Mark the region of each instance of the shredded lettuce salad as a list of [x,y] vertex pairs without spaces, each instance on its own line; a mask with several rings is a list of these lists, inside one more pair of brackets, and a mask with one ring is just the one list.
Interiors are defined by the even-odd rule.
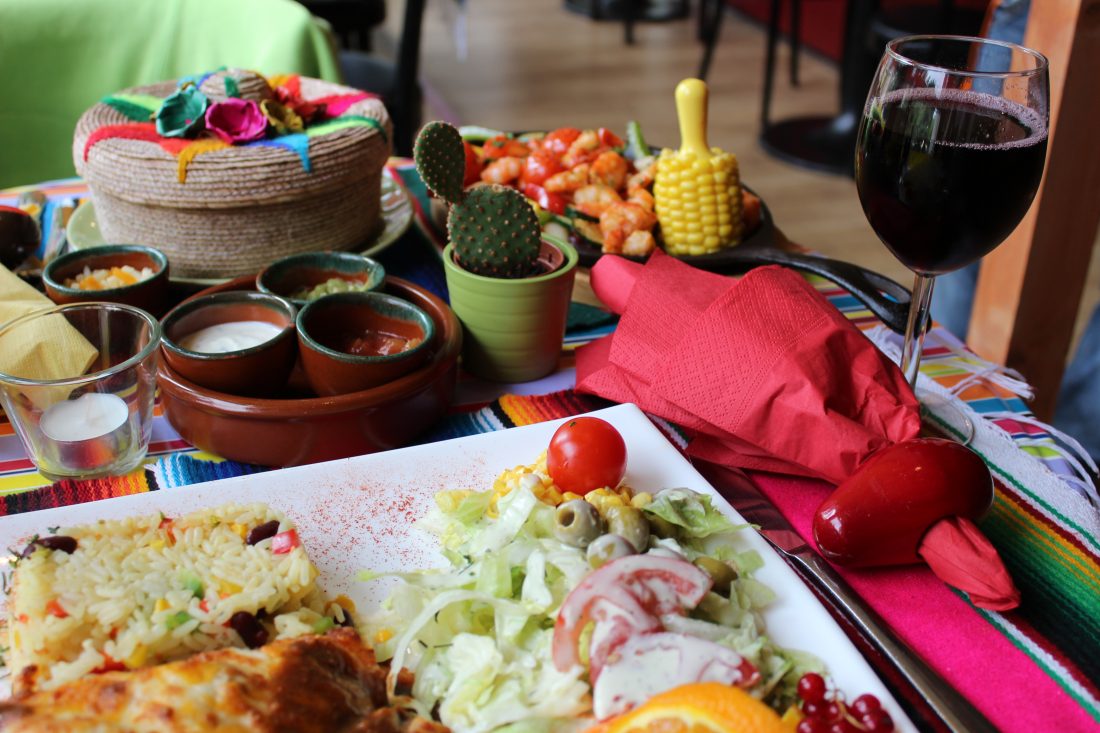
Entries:
[[[412,694],[426,713],[435,711],[443,723],[460,733],[506,730],[510,733],[570,731],[591,723],[591,691],[585,671],[558,672],[551,659],[551,643],[557,612],[567,594],[592,570],[584,551],[558,540],[554,534],[555,508],[535,497],[536,480],[519,480],[516,488],[498,499],[496,519],[486,515],[494,492],[443,492],[436,497],[437,505],[417,526],[437,537],[451,568],[399,573],[360,573],[360,581],[395,576],[403,580],[362,628],[364,636],[373,641],[379,661],[390,660],[394,670],[404,667],[416,673]],[[666,619],[666,630],[712,641],[731,648],[756,665],[763,680],[750,691],[781,711],[794,699],[797,680],[805,671],[822,671],[822,664],[810,654],[778,648],[766,635],[760,611],[774,599],[774,592],[751,576],[763,563],[756,551],[737,551],[730,539],[739,529],[711,504],[710,497],[687,489],[666,489],[642,509],[678,527],[675,539],[651,537],[648,552],[675,553],[691,561],[705,555],[731,564],[738,572],[727,593],[710,592],[689,616]]]

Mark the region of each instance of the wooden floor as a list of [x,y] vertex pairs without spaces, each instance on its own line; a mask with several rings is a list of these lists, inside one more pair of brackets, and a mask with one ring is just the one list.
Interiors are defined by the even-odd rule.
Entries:
[[[629,119],[639,120],[648,140],[677,146],[679,139],[672,91],[679,80],[696,74],[703,47],[695,38],[695,19],[638,25],[635,46],[624,45],[621,23],[597,22],[563,9],[563,0],[466,0],[466,58],[458,58],[459,42],[455,34],[458,3],[440,0],[430,3],[423,23],[421,74],[427,89],[427,115],[467,124],[478,124],[508,130],[606,126],[621,131]],[[709,142],[738,155],[743,180],[761,195],[781,229],[793,240],[828,255],[875,269],[909,286],[911,277],[877,239],[863,216],[854,184],[850,179],[811,172],[769,157],[758,144],[765,39],[763,29],[730,12],[724,19],[721,38],[708,79],[711,92]],[[837,106],[837,67],[809,53],[802,53],[801,86],[792,88],[779,73],[772,118],[779,119],[802,114],[830,114]],[[1094,256],[1088,306],[1100,297],[1100,258]],[[398,3],[391,3],[387,30],[394,35],[402,14]],[[786,46],[781,47],[780,72],[786,71]]]

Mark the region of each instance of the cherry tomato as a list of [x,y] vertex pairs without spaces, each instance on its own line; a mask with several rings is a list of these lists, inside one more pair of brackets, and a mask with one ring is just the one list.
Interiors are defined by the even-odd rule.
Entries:
[[523,170],[520,176],[521,183],[528,183],[542,186],[546,179],[564,169],[557,156],[544,150],[538,150],[526,157]]
[[565,197],[560,194],[548,192],[542,186],[531,183],[525,183],[522,187],[522,192],[526,197],[535,201],[541,207],[546,210],[559,215],[564,215],[567,202]]
[[542,139],[543,149],[559,156],[566,152],[570,146],[581,134],[581,130],[575,128],[567,127],[565,128],[559,128],[549,133]]
[[623,438],[613,426],[602,419],[591,417],[580,417],[569,420],[559,427],[551,439],[547,455],[547,465],[550,476],[561,490],[583,495],[595,489],[617,486],[625,474],[627,459],[626,447]]
[[463,141],[465,156],[465,170],[463,186],[465,187],[473,184],[479,181],[481,172],[483,167],[474,146],[467,141]]
[[495,160],[504,157],[526,157],[530,151],[527,146],[521,141],[510,138],[505,135],[498,135],[484,142],[482,149],[482,156],[487,160]]
[[601,144],[613,148],[624,148],[624,141],[608,129],[602,127],[598,129],[597,135]]

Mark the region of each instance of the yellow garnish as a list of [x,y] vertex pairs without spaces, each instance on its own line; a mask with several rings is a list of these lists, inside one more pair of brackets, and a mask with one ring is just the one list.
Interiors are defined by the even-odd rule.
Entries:
[[110,274],[120,280],[125,285],[135,284],[138,280],[134,275],[120,267],[115,266],[110,268]]
[[166,541],[162,538],[158,538],[149,543],[151,548],[159,550],[162,549],[166,546]]
[[155,612],[159,612],[167,610],[170,608],[170,604],[166,600],[162,598],[157,600],[154,608]]
[[643,508],[653,502],[653,495],[647,492],[643,492],[634,496],[630,501],[631,506],[639,509]]
[[218,583],[218,588],[219,596],[224,598],[224,597],[238,593],[240,593],[243,589],[242,587],[229,581],[219,580]]
[[374,636],[374,643],[384,643],[394,637],[394,631],[387,628],[379,630]]
[[243,539],[245,539],[248,533],[248,529],[244,524],[234,522],[229,525],[230,530],[237,534]]
[[333,603],[339,606],[349,613],[356,613],[356,607],[354,601],[344,594],[342,594],[333,599]]
[[142,644],[138,644],[129,657],[124,660],[124,664],[131,669],[135,669],[144,666],[148,656],[148,649]]

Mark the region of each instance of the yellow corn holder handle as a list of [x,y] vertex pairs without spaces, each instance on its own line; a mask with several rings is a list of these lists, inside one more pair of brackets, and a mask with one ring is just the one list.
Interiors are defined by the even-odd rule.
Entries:
[[704,81],[686,78],[677,85],[675,96],[682,143],[679,151],[664,150],[658,158],[654,187],[656,211],[666,252],[675,255],[698,255],[710,253],[738,244],[742,235],[742,202],[737,159],[733,154],[707,146],[706,139],[708,89]]

